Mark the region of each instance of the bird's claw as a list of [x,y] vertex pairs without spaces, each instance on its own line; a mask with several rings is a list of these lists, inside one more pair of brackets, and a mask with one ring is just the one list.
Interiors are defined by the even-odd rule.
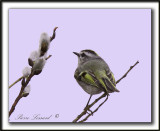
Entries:
[[91,114],[93,117],[93,114],[92,110],[88,109],[89,112],[90,110],[90,113],[86,112],[89,114]]
[[[93,116],[93,113],[92,110],[89,109],[88,106],[85,107],[84,110],[86,110],[86,112],[87,114],[91,114]],[[88,112],[88,111],[90,111]],[[90,112],[90,113],[89,113]]]

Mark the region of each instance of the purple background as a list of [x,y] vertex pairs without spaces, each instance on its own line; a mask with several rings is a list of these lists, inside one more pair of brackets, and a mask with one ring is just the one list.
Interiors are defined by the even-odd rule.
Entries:
[[[151,122],[151,9],[10,9],[9,12],[9,85],[22,75],[22,69],[26,66],[28,66],[27,60],[31,51],[38,49],[40,35],[42,32],[46,32],[51,36],[54,27],[58,26],[56,38],[52,42],[47,55],[51,54],[52,56],[47,62],[42,73],[31,80],[31,91],[28,97],[21,99],[10,118],[10,122],[70,122],[81,113],[88,100],[89,95],[83,91],[74,78],[74,72],[77,66],[78,61],[76,56],[71,52],[75,51],[78,52],[84,49],[91,49],[96,51],[109,65],[117,81],[129,68],[132,64],[133,65],[138,59],[140,63],[129,73],[127,77],[120,82],[117,87],[121,92],[110,94],[108,101],[92,116],[86,122]],[[9,110],[19,92],[21,86],[20,82],[9,90]],[[38,114],[42,116],[47,116],[54,115],[48,120],[15,120],[21,113],[23,116],[32,118],[33,115]],[[96,95],[92,97],[92,101],[100,95]],[[59,114],[59,118],[53,117],[57,114]]]

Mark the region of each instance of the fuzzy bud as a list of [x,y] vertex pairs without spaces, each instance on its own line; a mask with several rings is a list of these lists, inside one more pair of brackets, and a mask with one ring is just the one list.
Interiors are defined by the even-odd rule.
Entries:
[[38,51],[34,51],[32,52],[31,53],[29,59],[33,61],[35,61],[39,58],[39,54],[40,55]]
[[50,38],[47,33],[42,33],[40,37],[39,44],[40,57],[41,56],[42,56],[48,51],[50,44]]
[[23,97],[27,97],[29,95],[31,88],[30,90],[30,85],[29,85],[25,87],[22,95]]
[[31,73],[31,68],[29,67],[25,67],[22,72],[23,73],[23,77],[26,77],[30,75]]
[[37,75],[41,73],[42,69],[43,69],[46,62],[45,58],[44,57],[40,57],[40,58],[36,60],[34,64],[32,69],[36,74],[34,75]]

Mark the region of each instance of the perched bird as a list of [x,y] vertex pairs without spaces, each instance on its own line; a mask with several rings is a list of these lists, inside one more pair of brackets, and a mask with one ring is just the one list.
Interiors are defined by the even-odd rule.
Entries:
[[119,91],[116,87],[116,82],[114,76],[109,67],[107,63],[95,52],[91,50],[82,50],[80,53],[74,52],[73,53],[78,56],[78,66],[75,72],[74,76],[79,85],[83,88],[83,90],[89,94],[91,95],[87,104],[87,106],[92,96],[93,95],[98,94],[102,92],[105,92],[108,97],[109,93],[115,92],[119,92]]

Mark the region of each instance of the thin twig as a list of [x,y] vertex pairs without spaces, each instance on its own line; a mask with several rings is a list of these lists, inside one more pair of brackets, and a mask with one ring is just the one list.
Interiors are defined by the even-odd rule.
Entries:
[[[34,76],[32,72],[31,73],[27,79],[24,85],[25,86],[22,86],[18,96],[17,97],[11,108],[9,112],[9,118],[10,116],[13,112],[14,111],[16,106],[21,98],[22,98],[22,94],[24,90],[24,89],[27,85],[33,76]],[[46,59],[47,60],[53,55],[49,55]],[[22,78],[23,78],[23,77],[22,76]]]
[[53,55],[49,55],[46,59],[47,60]]
[[[9,88],[10,88],[18,82],[22,80],[21,79],[24,77],[22,75],[21,77],[14,82],[14,83],[9,86]],[[46,59],[47,60],[53,55],[49,55]]]
[[95,104],[101,99],[106,96],[106,93],[105,93],[98,98],[91,104],[89,105],[89,109],[90,108]]
[[[91,109],[90,108],[94,105],[100,100],[107,95],[105,93],[103,94],[93,102],[92,103],[92,104],[88,105],[88,107],[84,109],[86,110],[83,110],[83,112],[75,118],[72,122],[76,122],[83,116],[88,112],[86,111]],[[94,113],[107,101],[108,97],[108,95],[104,102],[101,103],[92,113],[87,115],[83,120],[82,120],[78,122],[83,122],[87,120],[92,114],[93,116],[93,112]],[[125,78],[130,71],[140,62],[138,60],[134,65],[130,67],[130,68],[120,79],[116,81],[116,84],[120,82],[123,78]]]
[[53,31],[53,35],[50,37],[50,41],[51,41],[55,38],[56,34],[56,31],[58,27],[55,27]]
[[86,116],[83,120],[79,121],[80,122],[84,122],[85,121],[92,115],[96,112],[97,112],[100,107],[108,100],[108,94],[106,98],[95,110]]
[[[33,76],[34,76],[32,72],[31,73],[27,79],[24,85],[25,86],[22,86],[18,96],[17,97],[11,108],[9,112],[9,118],[10,116],[13,112],[14,111],[16,106],[21,98],[22,98],[22,94],[24,90],[24,89],[27,85]],[[53,55],[49,55],[46,59],[47,60]],[[22,76],[21,80],[23,78]]]
[[121,80],[127,76],[127,75],[132,69],[133,68],[140,62],[138,61],[132,66],[130,66],[130,68],[120,79],[116,81],[116,84],[120,82]]
[[9,86],[9,88],[10,88],[18,82],[22,80],[21,79],[24,77],[22,75],[21,77],[14,82],[14,83]]
[[82,116],[86,114],[88,109],[89,109],[101,99],[106,96],[106,93],[105,93],[102,95],[93,102],[91,102],[93,103],[89,105],[85,108],[81,114],[76,117],[78,118],[76,118],[71,122],[77,122]]
[[18,96],[17,97],[11,108],[9,112],[9,118],[10,116],[13,112],[14,111],[17,104],[22,97],[22,92],[23,94],[24,89],[27,85],[33,76],[34,76],[32,72],[27,79],[24,85],[22,85],[21,89]]

